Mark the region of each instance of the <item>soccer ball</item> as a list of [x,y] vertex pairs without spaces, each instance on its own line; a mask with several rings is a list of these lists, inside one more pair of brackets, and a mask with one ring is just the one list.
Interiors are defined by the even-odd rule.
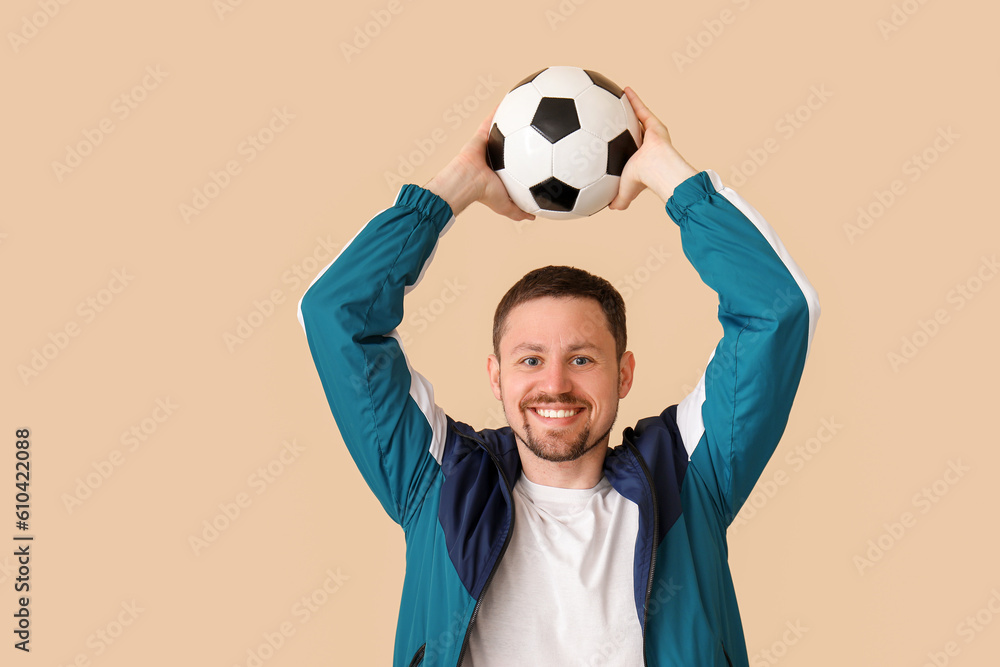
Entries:
[[554,66],[542,70],[521,81],[504,97],[496,111],[487,144],[487,161],[503,182],[512,201],[525,211],[548,218],[567,219],[589,216],[607,206],[616,196],[624,165],[641,144],[641,126],[623,90],[600,73],[569,66]]

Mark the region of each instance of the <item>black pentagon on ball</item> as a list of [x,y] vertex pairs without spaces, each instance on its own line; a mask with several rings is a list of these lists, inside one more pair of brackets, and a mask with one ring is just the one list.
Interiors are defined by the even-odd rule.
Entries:
[[581,127],[574,100],[570,98],[543,97],[540,101],[531,122],[531,126],[551,143],[555,143],[566,136],[577,130]]
[[608,91],[616,97],[620,98],[624,93],[624,91],[612,81],[598,72],[588,70],[584,70],[594,84]]
[[495,172],[504,169],[504,142],[505,138],[503,134],[499,129],[498,125],[494,123],[487,140],[487,159],[491,167]]
[[625,130],[619,135],[613,139],[608,144],[608,154],[607,173],[610,175],[621,176],[626,163],[628,160],[638,149],[633,137],[629,131]]
[[579,190],[551,176],[546,180],[530,188],[530,192],[538,205],[542,210],[571,212],[579,194]]

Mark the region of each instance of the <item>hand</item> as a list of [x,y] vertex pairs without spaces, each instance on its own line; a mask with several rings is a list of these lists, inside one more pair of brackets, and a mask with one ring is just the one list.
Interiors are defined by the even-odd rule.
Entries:
[[656,193],[664,203],[669,199],[677,185],[698,172],[677,153],[672,144],[666,127],[645,105],[631,88],[625,87],[625,93],[644,129],[643,141],[636,153],[631,156],[624,168],[617,195],[608,207],[613,210],[625,210],[638,194],[647,187]]
[[534,220],[535,216],[520,209],[510,198],[502,181],[486,162],[486,151],[487,141],[496,109],[484,120],[474,135],[444,169],[428,182],[424,187],[439,196],[447,202],[456,216],[470,204],[475,201],[480,201],[494,211],[515,221]]

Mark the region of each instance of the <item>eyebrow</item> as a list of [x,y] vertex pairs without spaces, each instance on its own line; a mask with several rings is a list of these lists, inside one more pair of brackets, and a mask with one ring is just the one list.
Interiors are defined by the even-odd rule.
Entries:
[[[523,342],[514,347],[512,352],[517,353],[522,351],[535,352],[541,353],[546,351],[546,347],[538,343],[527,342]],[[567,352],[578,352],[583,350],[592,351],[597,351],[598,347],[591,343],[576,343],[567,348]]]

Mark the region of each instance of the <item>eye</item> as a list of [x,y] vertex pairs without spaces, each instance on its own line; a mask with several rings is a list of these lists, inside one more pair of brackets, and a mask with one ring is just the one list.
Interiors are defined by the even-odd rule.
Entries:
[[541,360],[537,357],[527,357],[520,362],[530,367],[535,367],[541,364]]
[[591,359],[584,357],[574,357],[571,362],[574,365],[579,366],[583,366],[591,363]]

